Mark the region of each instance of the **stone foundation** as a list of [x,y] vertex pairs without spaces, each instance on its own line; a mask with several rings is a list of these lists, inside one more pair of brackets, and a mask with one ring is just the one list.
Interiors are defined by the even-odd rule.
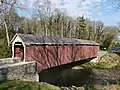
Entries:
[[0,59],[0,66],[3,65],[8,64],[12,64],[21,62],[22,61],[18,58],[3,58],[5,59]]
[[5,80],[15,80],[28,81],[35,82],[39,81],[39,76],[37,75],[36,68],[36,62],[32,61],[33,62],[23,62],[12,64],[6,64],[2,66],[0,66],[0,81]]

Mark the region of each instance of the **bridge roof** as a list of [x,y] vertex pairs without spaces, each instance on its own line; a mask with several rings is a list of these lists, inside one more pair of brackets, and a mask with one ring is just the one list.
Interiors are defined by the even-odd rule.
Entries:
[[13,38],[11,42],[11,44],[18,35],[22,40],[24,43],[24,44],[29,45],[33,45],[31,44],[35,45],[33,44],[37,45],[41,45],[44,44],[42,45],[46,44],[47,45],[58,44],[62,45],[60,44],[65,45],[70,45],[68,44],[78,45],[100,45],[94,41],[86,40],[79,39],[67,38],[62,38],[51,36],[37,36],[30,34],[16,34]]

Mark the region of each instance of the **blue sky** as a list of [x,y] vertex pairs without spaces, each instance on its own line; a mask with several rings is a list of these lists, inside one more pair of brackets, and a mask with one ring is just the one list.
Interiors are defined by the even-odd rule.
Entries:
[[[62,10],[63,11],[64,11],[70,16],[75,17],[84,15],[86,18],[90,18],[92,20],[100,20],[104,22],[106,24],[104,25],[111,26],[117,26],[118,24],[119,21],[120,23],[119,15],[120,17],[120,10],[118,10],[116,4],[118,3],[114,1],[117,1],[115,0],[50,0],[53,6]],[[25,6],[29,8],[30,9],[28,10],[29,12],[32,7],[32,3],[33,4],[35,0],[26,0],[26,3],[24,0],[22,3],[22,0],[21,1],[21,3],[27,4]],[[24,12],[20,12],[19,10],[20,15],[25,16],[28,14]],[[29,2],[29,6],[28,4]]]

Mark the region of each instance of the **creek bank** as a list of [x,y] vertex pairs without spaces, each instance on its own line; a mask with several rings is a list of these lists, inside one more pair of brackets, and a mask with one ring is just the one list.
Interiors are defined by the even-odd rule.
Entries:
[[41,82],[45,82],[56,85],[60,86],[64,86],[68,87],[74,85],[72,86],[77,86],[79,87],[91,84],[99,84],[103,85],[112,84],[118,84],[116,83],[120,82],[120,69],[110,68],[107,69],[103,68],[104,69],[100,68],[85,68],[78,66],[76,66],[76,67],[65,70],[58,70],[60,71],[56,70],[59,72],[54,71],[56,72],[52,71],[46,71],[41,73],[40,76],[40,80]]

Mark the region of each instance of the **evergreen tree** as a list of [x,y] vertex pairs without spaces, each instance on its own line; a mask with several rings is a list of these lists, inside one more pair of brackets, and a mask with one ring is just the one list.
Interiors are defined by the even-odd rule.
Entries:
[[79,16],[78,23],[78,30],[77,34],[78,32],[78,37],[76,38],[81,39],[85,39],[86,37],[86,25],[85,21],[84,16],[80,17]]

